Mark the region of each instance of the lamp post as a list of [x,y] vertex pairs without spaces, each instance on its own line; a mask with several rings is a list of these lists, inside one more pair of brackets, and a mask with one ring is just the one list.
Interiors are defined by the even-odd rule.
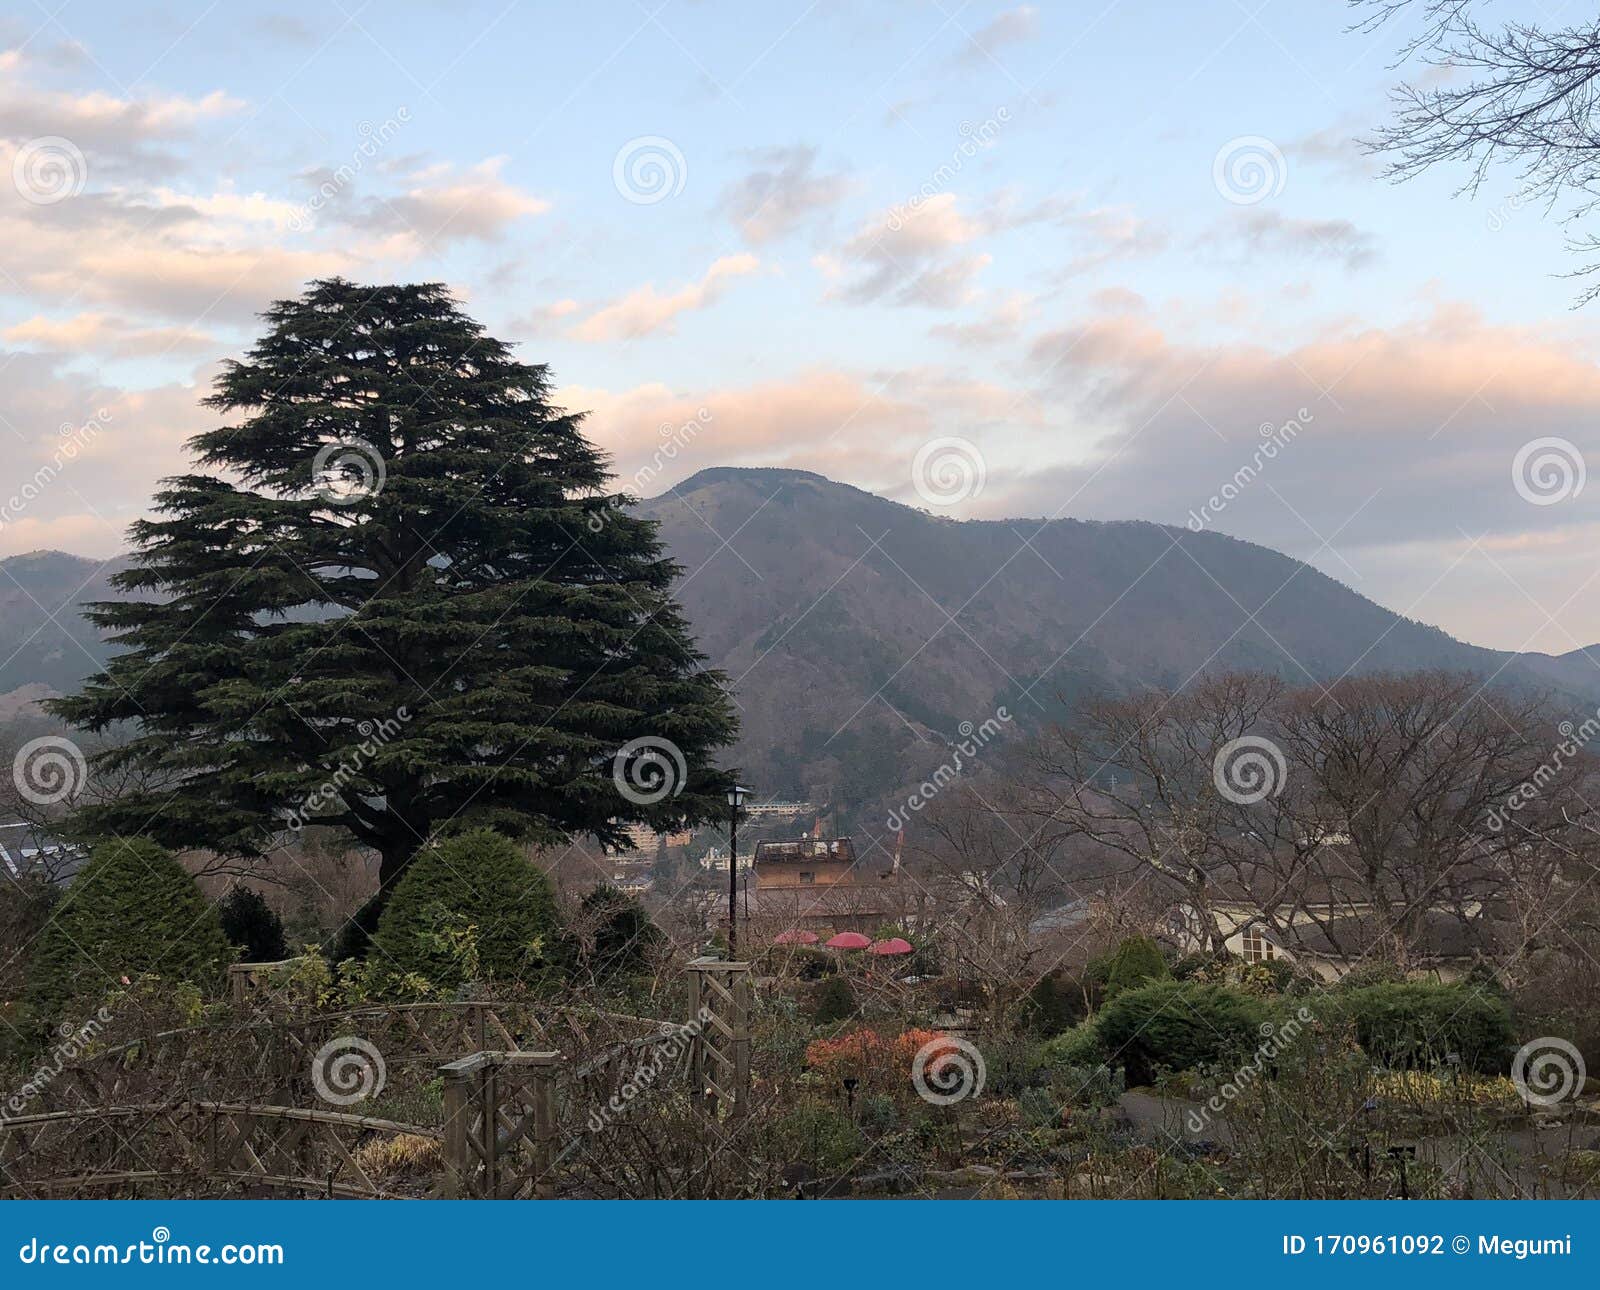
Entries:
[[728,891],[728,958],[731,962],[737,958],[737,892],[738,884],[737,829],[739,809],[749,790],[735,782],[726,793],[730,811],[729,884]]

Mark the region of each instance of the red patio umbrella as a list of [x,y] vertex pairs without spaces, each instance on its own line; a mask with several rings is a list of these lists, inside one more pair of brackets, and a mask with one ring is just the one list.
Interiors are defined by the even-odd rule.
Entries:
[[913,953],[913,946],[905,939],[898,937],[894,937],[872,943],[868,948],[868,952],[875,955],[899,955]]
[[792,929],[777,936],[774,943],[778,945],[809,945],[817,943],[820,938],[817,933],[802,929]]
[[870,938],[856,932],[844,932],[836,935],[824,943],[827,948],[857,950],[867,948],[871,943]]

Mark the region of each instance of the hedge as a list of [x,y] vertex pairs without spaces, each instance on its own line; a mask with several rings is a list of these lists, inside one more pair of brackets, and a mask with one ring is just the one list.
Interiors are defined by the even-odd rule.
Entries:
[[1094,1026],[1109,1055],[1108,1063],[1125,1067],[1129,1085],[1153,1083],[1159,1068],[1183,1070],[1211,1063],[1224,1063],[1247,1056],[1261,1041],[1260,1025],[1271,1018],[1267,1001],[1224,986],[1174,982],[1157,982],[1121,993],[1104,1006]]
[[1503,998],[1483,988],[1414,982],[1377,985],[1336,993],[1328,1001],[1354,1021],[1358,1043],[1373,1061],[1392,1067],[1426,1067],[1444,1063],[1454,1055],[1464,1068],[1483,1073],[1504,1073],[1515,1045],[1510,1009]]

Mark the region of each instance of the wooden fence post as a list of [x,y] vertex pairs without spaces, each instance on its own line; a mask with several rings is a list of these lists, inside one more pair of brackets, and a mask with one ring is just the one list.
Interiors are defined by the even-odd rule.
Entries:
[[731,1116],[741,1115],[747,1110],[750,1075],[750,964],[702,957],[689,962],[688,968],[694,981],[694,1038],[691,1069],[695,1083],[695,1094],[708,1114],[716,1115],[720,1102]]
[[478,1071],[484,1054],[476,1054],[439,1067],[443,1082],[444,1135],[443,1142],[444,1170],[439,1192],[444,1198],[455,1199],[471,1198],[482,1194],[477,1183],[477,1171],[473,1148],[474,1121],[482,1109],[478,1103],[479,1082]]

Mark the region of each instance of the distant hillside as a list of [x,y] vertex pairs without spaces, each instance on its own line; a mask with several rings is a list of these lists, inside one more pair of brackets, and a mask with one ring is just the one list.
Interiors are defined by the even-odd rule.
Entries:
[[[801,471],[714,467],[642,505],[685,570],[679,593],[705,652],[734,679],[745,733],[732,756],[762,793],[841,799],[846,807],[882,799],[940,762],[965,721],[978,726],[1004,702],[1024,725],[1036,722],[1090,688],[1182,684],[1201,669],[1267,669],[1301,682],[1363,671],[1445,667],[1566,691],[1576,703],[1600,700],[1600,650],[1515,657],[1460,642],[1438,629],[1399,617],[1303,563],[1234,538],[1141,522],[952,522]],[[105,657],[106,647],[76,613],[82,602],[107,596],[110,567],[53,551],[0,560],[0,695],[34,683],[65,690]]]

